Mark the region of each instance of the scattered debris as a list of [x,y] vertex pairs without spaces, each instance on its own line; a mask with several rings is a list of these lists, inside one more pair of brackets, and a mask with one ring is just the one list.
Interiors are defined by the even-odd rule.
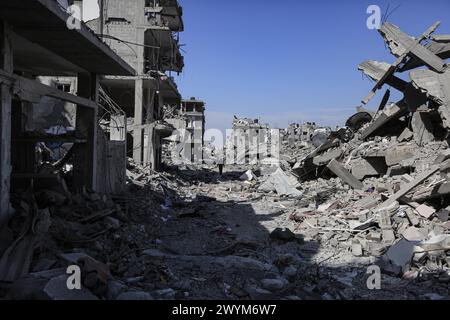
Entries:
[[292,181],[281,168],[279,168],[262,184],[261,184],[258,190],[267,192],[276,191],[278,195],[283,196],[292,196],[297,197],[302,195],[302,192],[296,189],[296,185],[298,182],[293,183]]
[[[246,147],[236,151],[243,164],[225,164],[223,174],[219,174],[215,163],[189,165],[168,162],[164,172],[128,159],[124,192],[112,195],[99,194],[84,188],[73,193],[58,179],[45,180],[45,188],[34,189],[34,183],[14,195],[12,201],[15,212],[9,224],[0,233],[0,294],[13,298],[144,300],[161,299],[251,299],[297,298],[301,299],[412,298],[440,299],[448,295],[450,256],[450,153],[447,139],[450,122],[448,94],[449,72],[444,60],[450,51],[437,44],[450,44],[448,37],[431,36],[439,25],[434,25],[418,37],[410,37],[394,25],[387,23],[379,30],[392,53],[398,59],[394,64],[372,61],[363,62],[358,68],[377,83],[363,102],[367,103],[385,83],[405,96],[397,103],[389,103],[390,91],[385,93],[378,110],[372,112],[361,107],[348,120],[345,127],[321,128],[314,123],[292,124],[281,136],[281,159],[252,159],[253,153]],[[367,290],[365,269],[375,264],[380,265],[387,290]],[[66,288],[68,265],[79,265],[83,289],[72,291]],[[252,119],[235,118],[232,124],[236,132],[245,128],[268,130],[268,126]],[[183,122],[185,118],[168,105],[164,110],[165,116]],[[395,75],[410,69],[410,83]],[[268,142],[268,136],[263,134],[260,142]]]

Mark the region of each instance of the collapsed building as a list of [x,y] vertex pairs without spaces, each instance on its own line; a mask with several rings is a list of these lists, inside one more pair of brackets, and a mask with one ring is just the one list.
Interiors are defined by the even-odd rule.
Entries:
[[283,137],[283,140],[290,145],[294,145],[297,143],[303,143],[307,144],[307,143],[311,142],[314,131],[317,129],[316,123],[312,122],[306,122],[302,124],[294,123],[290,124],[285,130]]
[[261,160],[270,158],[272,154],[277,154],[276,150],[270,149],[273,145],[278,146],[278,144],[272,144],[272,138],[275,143],[279,137],[279,135],[272,137],[269,125],[260,123],[259,119],[239,118],[234,116],[231,133],[226,136],[226,163],[234,164],[257,163]]
[[[223,180],[217,180],[213,171],[181,173],[189,180],[199,182],[196,186],[183,187],[183,181],[173,182],[176,188],[184,189],[187,198],[194,197],[193,208],[173,210],[183,217],[201,217],[181,221],[177,228],[192,229],[184,234],[192,237],[190,243],[170,241],[171,252],[176,248],[177,256],[158,250],[148,252],[153,258],[164,256],[168,265],[176,269],[179,259],[194,264],[210,290],[218,278],[226,283],[220,293],[191,289],[197,295],[233,299],[264,298],[309,299],[313,297],[329,300],[354,299],[447,299],[450,276],[450,178],[450,159],[447,118],[448,66],[450,36],[434,35],[437,23],[421,37],[414,38],[404,33],[396,26],[386,22],[379,31],[398,60],[393,64],[369,61],[361,64],[358,68],[378,83],[363,103],[367,103],[385,83],[402,93],[404,98],[396,103],[390,103],[390,89],[384,96],[376,112],[359,106],[357,112],[347,120],[345,127],[315,129],[308,145],[282,144],[278,166],[273,170],[265,170],[266,162],[251,161],[251,152],[247,145],[255,135],[248,136],[249,131],[263,131],[269,128],[254,120],[235,118],[233,128],[242,141],[232,144],[234,158],[228,161],[229,171]],[[210,223],[218,223],[220,237],[203,235],[200,250],[195,244],[200,230],[209,230]],[[381,271],[380,290],[371,290],[368,286],[368,270]],[[396,74],[408,70],[412,81],[408,82]],[[218,249],[211,247],[230,238],[231,243]],[[250,204],[251,209],[240,207],[236,203]],[[210,263],[217,263],[220,267],[210,268]],[[220,212],[218,217],[208,212]],[[137,183],[152,177],[143,177]],[[238,260],[245,255],[245,262]],[[176,274],[187,275],[189,271]]]
[[[439,278],[449,274],[448,254],[450,239],[448,213],[450,202],[448,172],[450,155],[448,151],[448,113],[450,86],[449,70],[445,60],[450,57],[450,38],[445,35],[433,35],[440,23],[433,24],[423,35],[415,38],[405,34],[399,27],[386,22],[379,30],[391,52],[398,59],[392,64],[374,61],[363,62],[358,69],[377,83],[362,103],[367,104],[385,84],[401,92],[404,98],[395,103],[389,103],[390,89],[386,91],[377,111],[371,111],[360,107],[357,114],[348,119],[346,129],[337,134],[332,133],[324,143],[286,165],[303,182],[301,188],[305,190],[333,184],[334,177],[349,187],[353,196],[334,197],[329,201],[318,198],[318,203],[298,211],[291,219],[300,222],[305,235],[322,230],[336,231],[340,228],[354,234],[350,250],[357,256],[375,256],[384,273],[416,279],[424,274],[435,274]],[[346,226],[329,221],[332,215],[347,219]],[[410,71],[410,83],[395,74]]]
[[189,163],[202,164],[204,157],[203,151],[204,147],[205,123],[205,102],[192,97],[190,100],[182,100],[180,106],[175,106],[172,108],[166,108],[164,116],[165,121],[173,126],[175,130],[173,135],[164,139],[167,144],[165,153],[167,161],[171,163]]

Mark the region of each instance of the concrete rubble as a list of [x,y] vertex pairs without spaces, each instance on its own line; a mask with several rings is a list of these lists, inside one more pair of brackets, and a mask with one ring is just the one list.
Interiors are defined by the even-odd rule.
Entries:
[[[450,72],[445,60],[450,57],[450,38],[435,34],[438,22],[415,39],[393,24],[385,23],[379,31],[396,60],[395,64],[373,61],[363,62],[358,68],[377,84],[363,101],[366,105],[385,84],[404,94],[400,101],[391,103],[388,89],[377,111],[359,107],[344,127],[324,128],[313,123],[293,124],[281,133],[281,156],[276,160],[267,148],[268,159],[257,158],[248,147],[233,149],[238,164],[225,164],[224,172],[220,174],[216,163],[202,163],[194,150],[207,150],[202,138],[205,130],[204,102],[194,98],[182,101],[171,79],[160,74],[154,79],[150,70],[139,79],[119,57],[108,52],[117,65],[119,80],[110,75],[103,81],[111,92],[133,88],[133,93],[151,100],[154,82],[168,86],[165,106],[153,114],[142,115],[143,110],[148,111],[139,98],[126,109],[138,111],[129,131],[135,140],[128,158],[123,136],[120,152],[123,181],[120,192],[101,192],[94,187],[93,177],[102,175],[91,168],[91,184],[75,189],[67,184],[70,152],[51,164],[40,160],[39,176],[25,177],[30,181],[11,192],[12,216],[0,230],[0,297],[9,299],[102,300],[286,299],[291,300],[323,299],[330,300],[359,299],[428,299],[449,297],[450,271],[450,155],[448,141],[450,126]],[[271,145],[270,128],[258,120],[235,118],[232,125],[236,137],[245,137],[250,129],[258,131],[257,145]],[[183,29],[177,1],[161,1],[178,14],[166,14],[167,47],[176,42],[171,33]],[[367,287],[368,267],[376,265],[381,269],[383,290],[371,290]],[[81,268],[82,289],[67,290],[69,265],[77,265]],[[184,139],[167,134],[171,126],[185,132],[192,149],[174,150],[175,145]],[[181,71],[184,61],[177,53],[170,61],[159,61],[165,71]],[[193,164],[174,161],[173,152],[189,157]],[[120,112],[123,127],[118,126],[126,136],[128,117]],[[103,103],[115,108],[108,95],[102,92]],[[69,101],[90,106],[90,102],[64,96]],[[90,139],[88,155],[93,155],[95,141]],[[151,22],[155,17],[157,9],[148,7]],[[410,82],[396,75],[409,71]],[[95,163],[83,158],[84,153],[77,149],[77,159]],[[111,118],[102,125],[113,131]],[[196,127],[202,133],[199,141],[194,133]],[[139,60],[140,69],[145,70],[147,63]],[[45,158],[45,147],[41,146],[40,156]],[[0,86],[14,85],[5,80]]]

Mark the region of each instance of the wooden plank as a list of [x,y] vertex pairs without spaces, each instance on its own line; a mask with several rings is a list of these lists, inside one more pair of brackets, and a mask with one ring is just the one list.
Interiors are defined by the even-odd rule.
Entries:
[[342,180],[353,188],[357,190],[362,190],[364,187],[363,183],[356,178],[337,161],[333,159],[327,166],[327,168],[333,172],[335,174]]

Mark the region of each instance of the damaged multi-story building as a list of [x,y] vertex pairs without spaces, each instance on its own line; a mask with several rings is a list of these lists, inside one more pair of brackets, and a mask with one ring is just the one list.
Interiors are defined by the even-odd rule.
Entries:
[[180,105],[181,98],[171,72],[180,73],[184,66],[184,60],[181,54],[178,34],[184,30],[182,17],[183,11],[176,0],[137,0],[132,2],[120,0],[109,0],[106,4],[101,6],[102,18],[90,21],[88,25],[103,38],[106,43],[136,70],[137,74],[133,76],[109,76],[102,79],[102,84],[108,96],[122,108],[126,116],[127,128],[128,154],[138,164],[147,165],[156,170],[160,168],[162,154],[162,139],[171,135],[174,128],[162,121],[162,108],[166,105]]
[[[111,183],[107,179],[111,172],[122,171],[125,175],[125,160],[121,151],[126,149],[124,140],[117,144],[108,137],[99,125],[99,119],[105,114],[98,105],[100,92],[99,85],[101,75],[133,76],[135,72],[133,68],[95,35],[89,28],[82,23],[78,29],[70,30],[67,26],[67,21],[72,18],[58,2],[50,0],[25,0],[23,1],[1,1],[0,6],[0,80],[1,84],[0,177],[0,221],[5,223],[11,215],[10,194],[29,190],[33,191],[53,186],[66,192],[70,189],[76,191],[87,189],[100,192],[107,192]],[[69,144],[67,152],[63,155],[52,157],[49,148]],[[68,163],[73,168],[69,176],[63,179],[61,171]],[[43,83],[37,80],[41,76],[65,80]],[[59,126],[72,129],[61,132],[51,131]],[[70,116],[65,115],[67,102],[72,106]],[[51,98],[62,102],[58,104],[50,102]],[[66,79],[77,79],[69,83]]]
[[186,150],[185,155],[191,162],[196,163],[202,163],[203,159],[203,152],[205,128],[205,102],[196,98],[192,98],[188,100],[182,100],[181,105],[181,114],[186,118],[187,122],[186,128],[188,132],[187,142],[190,146],[185,146]]

